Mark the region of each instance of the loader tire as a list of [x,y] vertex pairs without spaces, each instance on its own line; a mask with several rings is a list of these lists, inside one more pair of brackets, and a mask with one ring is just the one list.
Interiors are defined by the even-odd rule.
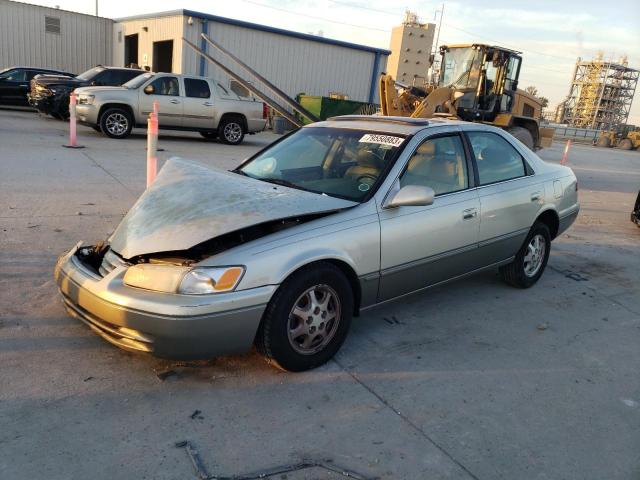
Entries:
[[511,127],[507,129],[507,132],[517,139],[521,142],[531,150],[534,150],[534,140],[532,135],[530,131],[523,127],[515,126],[517,127]]
[[607,148],[611,146],[611,142],[609,137],[601,137],[597,140],[596,144],[598,147],[602,147]]
[[633,144],[631,140],[627,138],[621,140],[618,145],[618,148],[624,150],[632,150],[633,148]]

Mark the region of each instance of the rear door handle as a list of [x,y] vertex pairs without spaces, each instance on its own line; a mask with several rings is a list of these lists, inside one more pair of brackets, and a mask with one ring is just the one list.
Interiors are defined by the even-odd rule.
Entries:
[[173,99],[169,101],[171,102],[169,103],[175,104],[179,104],[180,102],[179,100]]
[[542,196],[541,192],[535,192],[531,194],[531,200],[532,202],[536,202],[540,200],[542,197]]
[[203,105],[206,106],[213,106],[213,103],[211,102],[204,102]]
[[463,210],[462,215],[463,213],[463,219],[466,220],[474,218],[477,216],[477,209],[475,208],[471,208]]

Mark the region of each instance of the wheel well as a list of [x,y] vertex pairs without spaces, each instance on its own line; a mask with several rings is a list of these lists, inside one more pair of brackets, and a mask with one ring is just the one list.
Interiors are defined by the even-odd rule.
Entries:
[[557,235],[559,228],[559,218],[556,212],[552,210],[548,210],[539,215],[537,220],[545,224],[549,228],[551,239],[554,239]]
[[126,110],[130,114],[132,122],[133,122],[135,126],[136,119],[135,121],[135,116],[132,109],[129,105],[125,104],[115,103],[110,103],[103,105],[100,109],[97,119],[98,123],[100,123],[103,114],[107,109],[112,108],[120,108]]
[[241,121],[242,127],[244,131],[244,133],[247,133],[248,129],[247,119],[246,119],[245,115],[244,115],[240,113],[224,113],[220,119],[220,124],[224,119],[229,118],[236,118]]
[[347,279],[352,289],[354,300],[354,316],[359,316],[361,301],[361,289],[357,274],[355,272],[351,266],[345,262],[341,260],[328,258],[328,259],[319,260],[300,267],[290,274],[289,276],[298,271],[309,268],[321,263],[329,263],[340,269]]

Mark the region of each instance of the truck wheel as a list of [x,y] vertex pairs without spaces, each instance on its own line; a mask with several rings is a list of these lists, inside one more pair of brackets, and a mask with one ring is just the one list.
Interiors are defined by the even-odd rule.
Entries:
[[535,149],[534,148],[534,140],[532,135],[530,131],[524,127],[520,127],[516,126],[517,127],[511,127],[505,130],[521,142],[531,150]]
[[213,131],[203,131],[199,132],[202,137],[208,140],[213,140],[217,138],[217,132]]
[[237,145],[241,143],[244,137],[244,131],[242,119],[234,116],[224,117],[221,121],[218,128],[218,134],[222,142],[231,145]]
[[128,111],[121,108],[109,108],[100,116],[100,127],[103,133],[104,133],[111,138],[122,139],[128,137],[133,127],[130,113]]
[[607,148],[611,146],[611,142],[609,137],[602,136],[604,137],[601,137],[597,140],[596,145],[599,147],[603,147]]
[[633,146],[632,142],[630,139],[626,138],[620,141],[618,145],[618,148],[624,150],[632,150]]
[[318,367],[332,358],[344,342],[350,326],[354,304],[352,289],[346,277],[339,268],[329,262],[321,262],[309,266],[292,274],[277,290],[266,309],[256,337],[256,347],[273,366],[288,371],[303,371]]
[[508,284],[518,288],[528,288],[534,285],[542,275],[546,267],[550,251],[551,239],[549,229],[543,222],[536,222],[531,229],[524,243],[513,261],[499,269],[502,279]]

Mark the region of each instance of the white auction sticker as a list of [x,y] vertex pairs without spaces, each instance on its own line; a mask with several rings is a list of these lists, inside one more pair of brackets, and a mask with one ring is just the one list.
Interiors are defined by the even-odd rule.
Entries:
[[358,141],[364,143],[372,143],[392,146],[396,147],[402,144],[404,138],[395,136],[376,134],[366,134]]

